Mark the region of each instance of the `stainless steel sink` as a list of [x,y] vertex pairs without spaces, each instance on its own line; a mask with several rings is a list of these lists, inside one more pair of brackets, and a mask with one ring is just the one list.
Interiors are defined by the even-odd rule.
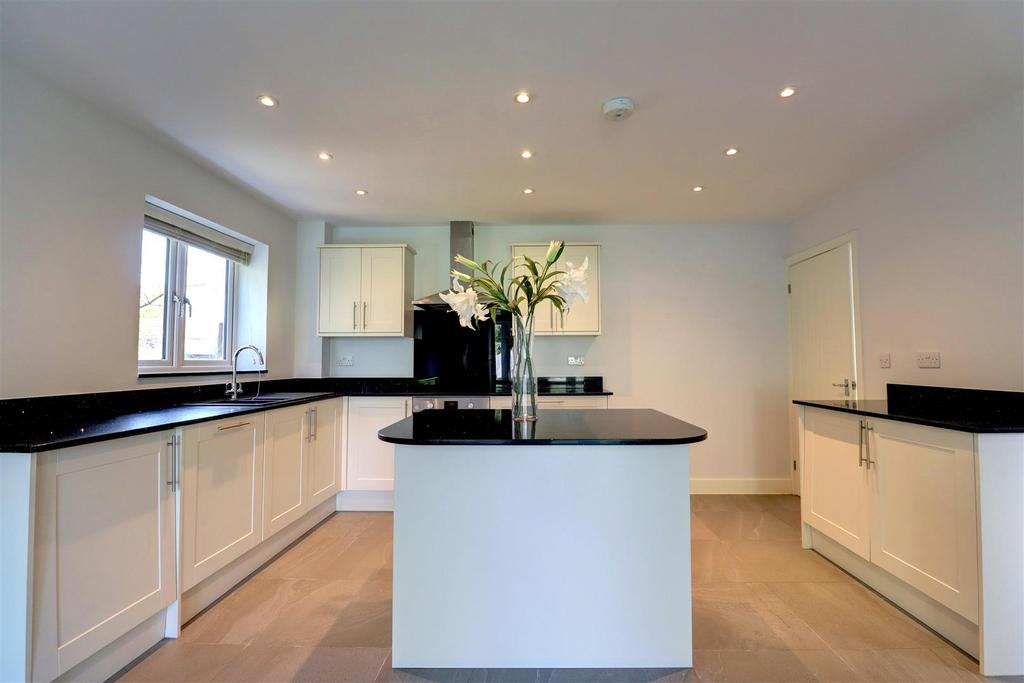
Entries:
[[320,396],[330,396],[322,392],[279,392],[253,396],[243,396],[236,399],[226,398],[192,402],[185,404],[191,406],[233,406],[256,405],[271,405],[279,403]]

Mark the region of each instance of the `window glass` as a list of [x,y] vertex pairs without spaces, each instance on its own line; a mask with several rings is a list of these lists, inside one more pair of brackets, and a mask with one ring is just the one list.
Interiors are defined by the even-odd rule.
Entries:
[[228,315],[228,289],[229,261],[222,257],[192,246],[188,246],[186,260],[185,315],[184,356],[186,360],[217,360],[225,358],[225,352]]
[[167,359],[166,318],[165,314],[168,296],[168,254],[170,243],[168,239],[144,229],[143,234],[140,286],[138,354],[139,361],[156,360]]

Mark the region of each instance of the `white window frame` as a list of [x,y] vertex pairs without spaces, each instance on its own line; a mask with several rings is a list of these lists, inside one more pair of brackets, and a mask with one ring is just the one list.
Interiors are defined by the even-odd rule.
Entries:
[[231,354],[236,345],[237,333],[238,285],[238,271],[236,262],[227,258],[227,278],[226,289],[224,359],[187,360],[184,354],[186,321],[189,305],[185,296],[186,286],[188,244],[176,239],[152,232],[168,241],[165,290],[164,325],[165,357],[161,359],[138,360],[139,375],[177,373],[184,374],[204,372],[226,372],[231,370]]

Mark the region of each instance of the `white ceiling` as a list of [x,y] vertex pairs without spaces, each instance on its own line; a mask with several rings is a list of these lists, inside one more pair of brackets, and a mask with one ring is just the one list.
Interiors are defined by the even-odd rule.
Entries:
[[[562,223],[786,222],[822,197],[1024,86],[1021,2],[810,2],[414,2],[3,2],[3,52],[126,120],[164,134],[194,154],[299,216],[325,218],[344,224],[425,224],[468,218],[483,223]],[[613,124],[600,115],[604,98],[631,95],[638,105],[633,118]],[[515,106],[513,92],[525,87],[537,95],[534,104]],[[261,92],[280,98],[280,108],[269,111],[256,104]],[[774,95],[785,83],[798,86],[799,96],[785,102]],[[315,158],[321,148],[336,155],[329,164]],[[733,159],[721,154],[731,144],[743,150]],[[535,158],[522,162],[517,152],[531,147]],[[369,197],[355,197],[357,187],[369,188]]]

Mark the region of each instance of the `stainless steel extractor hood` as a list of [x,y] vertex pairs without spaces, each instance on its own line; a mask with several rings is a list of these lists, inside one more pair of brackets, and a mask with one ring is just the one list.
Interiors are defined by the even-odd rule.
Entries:
[[[474,223],[470,221],[451,221],[450,226],[450,252],[449,256],[450,264],[449,271],[457,267],[464,269],[455,262],[455,256],[460,255],[474,259]],[[449,307],[440,297],[439,291],[417,299],[412,302],[414,306],[422,308],[439,307]],[[447,287],[442,291],[448,291]]]

